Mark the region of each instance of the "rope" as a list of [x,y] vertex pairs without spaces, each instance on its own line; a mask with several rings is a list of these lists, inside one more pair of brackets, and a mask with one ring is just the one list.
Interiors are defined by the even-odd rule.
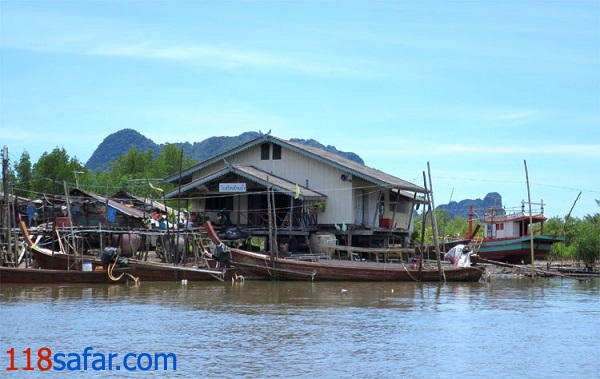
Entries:
[[114,277],[113,272],[115,265],[116,267],[117,260],[115,260],[111,265],[110,263],[107,270],[109,278],[114,281],[118,281],[125,275],[129,276],[134,282],[136,286],[140,286],[140,282],[139,277],[136,277],[128,273],[123,273],[118,277]]
[[410,277],[413,281],[418,282],[418,280],[413,277],[410,273],[408,269],[406,267],[404,263],[405,262],[401,262],[402,265],[405,270]]

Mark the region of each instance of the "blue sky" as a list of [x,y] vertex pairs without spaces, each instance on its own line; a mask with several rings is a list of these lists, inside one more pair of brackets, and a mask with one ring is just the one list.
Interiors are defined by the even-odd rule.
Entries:
[[499,192],[508,211],[527,199],[524,161],[528,167],[532,202],[544,201],[547,216],[565,216],[581,191],[572,215],[580,217],[600,211],[594,199],[600,199],[600,1],[489,0],[405,1],[56,1],[0,0],[0,144],[7,147],[12,162],[28,151],[34,163],[41,155],[59,146],[85,163],[105,137],[124,128],[133,128],[155,142],[198,142],[212,136],[234,136],[246,131],[269,131],[279,138],[314,138],[322,143],[359,154],[367,165],[420,185],[429,161],[436,205],[468,198],[482,198],[489,192]]

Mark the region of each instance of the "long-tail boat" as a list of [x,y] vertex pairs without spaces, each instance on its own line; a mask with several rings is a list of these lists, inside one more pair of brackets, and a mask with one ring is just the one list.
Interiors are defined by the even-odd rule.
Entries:
[[0,267],[0,283],[5,284],[11,283],[30,284],[118,284],[127,282],[129,280],[135,281],[135,279],[128,275],[131,269],[125,268],[115,268],[113,271],[108,269],[91,271],[75,270],[56,270],[29,268]]
[[[470,282],[479,281],[486,269],[480,267],[456,267],[452,265],[444,265],[441,272],[436,268],[417,267],[400,262],[396,263],[358,260],[324,259],[317,259],[313,256],[311,261],[273,256],[269,254],[253,252],[227,246],[221,241],[211,223],[207,221],[204,226],[209,236],[217,248],[213,254],[221,254],[220,259],[227,261],[229,265],[236,267],[245,279],[263,279],[327,281],[458,281]],[[373,253],[380,254],[381,250]]]
[[[183,280],[192,281],[222,281],[229,276],[231,270],[224,267],[203,268],[191,267],[162,263],[156,263],[128,258],[119,261],[116,267],[124,268],[128,268],[128,273],[133,276],[144,282],[151,281],[179,281]],[[21,221],[21,230],[36,262],[42,269],[57,270],[81,270],[84,263],[91,264],[91,271],[101,270],[107,267],[111,263],[103,262],[101,258],[96,256],[80,254],[68,254],[62,251],[55,251],[38,246],[39,238],[33,241],[24,223]]]

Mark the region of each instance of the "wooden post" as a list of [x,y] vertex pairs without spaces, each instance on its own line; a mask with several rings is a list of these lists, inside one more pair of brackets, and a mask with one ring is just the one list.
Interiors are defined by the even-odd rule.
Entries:
[[[421,250],[419,266],[419,280],[421,280],[421,276],[423,263],[423,257],[425,253],[425,244],[426,224],[427,214],[429,211],[430,205],[428,201],[428,209],[426,212],[424,204],[423,211],[422,229],[421,242]],[[427,200],[427,183],[425,175],[425,172],[423,172],[424,185],[425,191],[425,200]],[[429,250],[427,252],[429,259]],[[428,250],[428,246],[427,249]]]
[[[380,190],[377,196],[378,196],[375,209],[372,226],[374,227],[378,227],[379,226],[378,222],[378,218],[377,216],[379,212],[380,206],[380,202],[382,191]],[[384,201],[385,203],[385,198]]]
[[437,260],[438,268],[440,275],[440,281],[445,281],[445,275],[443,270],[441,266],[441,253],[439,249],[438,230],[437,219],[436,221],[435,205],[433,196],[433,192],[431,180],[431,175],[429,162],[427,162],[428,174],[429,179],[430,189],[429,195],[431,203],[432,217],[433,228],[435,249],[437,254]]
[[563,238],[565,235],[565,231],[567,224],[567,223],[574,208],[582,192],[580,191],[571,208],[569,212],[565,218],[565,221],[563,227],[562,234],[561,234]]
[[[8,150],[7,146],[4,146],[3,151],[3,163],[2,167],[3,173],[3,186],[4,206],[2,214],[3,217],[2,221],[3,227],[4,237],[7,244],[7,251],[9,258],[12,252],[12,246],[10,242],[10,221],[9,202],[8,179]],[[4,265],[3,254],[0,254],[0,264]]]
[[[71,233],[71,237],[72,245],[75,246],[74,235],[73,222],[70,204],[70,200],[68,190],[66,183],[66,181],[63,181],[63,183],[65,194],[67,209],[67,214]],[[69,251],[65,251],[66,254]]]
[[[174,262],[183,262],[186,252],[185,241],[184,239],[183,247],[184,251],[180,254],[178,246],[180,239],[180,232],[179,223],[181,220],[181,190],[182,170],[183,152],[183,146],[180,151],[179,172],[178,184],[177,207],[177,212],[175,224],[177,227],[174,232],[174,243],[175,247],[174,256]],[[187,228],[187,218],[183,226]],[[167,218],[167,224],[168,222],[168,216]]]
[[[273,256],[278,256],[279,247],[278,246],[277,217],[275,199],[275,192],[272,187],[271,190],[271,198],[272,208],[273,218],[272,216],[273,221],[272,226],[273,224],[273,240],[274,244],[273,251]],[[273,267],[275,267],[275,264],[273,259]]]
[[[20,219],[20,216],[18,210],[18,202],[16,194],[12,203],[10,215],[12,235],[11,237],[14,242],[13,258],[14,260],[14,267],[19,267],[20,262],[19,257],[17,241],[19,240],[19,236],[18,229],[12,227],[13,223]],[[15,195],[14,185],[11,184],[9,191]]]
[[273,216],[271,200],[271,189],[269,177],[267,175],[267,203],[268,223],[269,233],[268,237],[269,241],[269,252],[271,260],[271,264],[274,268],[274,258],[273,235]]
[[[293,229],[293,222],[294,216],[293,218],[294,210],[294,197],[290,197],[290,204],[288,224],[288,230],[291,232]],[[289,238],[288,236],[288,240],[289,242]]]
[[[412,224],[413,214],[415,210],[414,208],[415,206],[417,194],[415,191],[413,198],[413,201],[411,205],[411,211],[409,215],[408,223],[407,224],[407,228],[410,228]],[[391,222],[394,223],[394,222],[395,221]]]
[[528,196],[529,212],[529,218],[530,222],[529,227],[530,240],[531,262],[531,274],[532,280],[533,282],[535,277],[534,258],[534,246],[533,229],[532,210],[531,205],[530,188],[526,160],[524,160],[524,164],[526,177],[527,189]]
[[[70,203],[67,186],[66,185],[66,181],[63,180],[63,184],[65,195],[67,210],[67,214],[71,232],[71,236],[73,237],[73,227],[71,213]],[[62,250],[66,253],[68,258],[69,258],[69,251],[63,247],[60,237],[58,234],[58,229],[55,229],[56,231],[59,244],[61,246],[61,250]],[[74,258],[75,260],[74,264],[77,269],[77,256],[75,254]],[[70,269],[70,263],[68,259],[68,264]]]

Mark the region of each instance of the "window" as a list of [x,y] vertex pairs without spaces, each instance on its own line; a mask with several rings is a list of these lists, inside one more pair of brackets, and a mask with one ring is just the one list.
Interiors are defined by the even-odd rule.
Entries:
[[396,192],[392,191],[391,190],[390,195],[389,212],[405,213],[407,212],[408,200],[400,195]]
[[268,143],[263,143],[261,146],[261,160],[269,160],[270,150],[270,144]]
[[270,158],[271,146],[272,146],[272,159],[275,160],[281,160],[282,154],[282,150],[280,145],[276,145],[269,143],[263,143],[261,146],[261,160],[269,160],[271,157]]
[[280,160],[282,156],[282,150],[280,145],[277,145],[273,144],[272,147],[273,147],[272,158],[274,160]]

